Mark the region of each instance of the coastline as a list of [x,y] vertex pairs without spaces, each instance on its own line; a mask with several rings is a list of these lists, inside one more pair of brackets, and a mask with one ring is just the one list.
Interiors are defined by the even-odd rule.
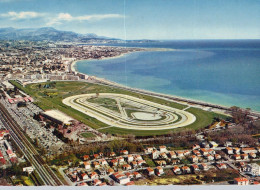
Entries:
[[[220,112],[223,114],[227,114],[224,112],[230,108],[228,106],[222,105],[213,104],[209,102],[202,101],[193,99],[190,99],[173,95],[160,93],[142,89],[134,88],[120,84],[116,82],[112,81],[109,80],[104,78],[100,78],[96,76],[91,76],[94,77],[96,81],[104,85],[110,85],[117,88],[122,88],[128,90],[137,92],[143,94],[148,94],[155,97],[160,97],[160,98],[169,100],[174,99],[172,100],[181,104],[188,105],[192,107],[198,107],[202,109],[208,106],[209,107],[212,107],[214,110],[214,107],[218,107],[219,110],[215,110],[215,112]],[[76,63],[82,60],[76,60],[71,63],[71,68],[72,72],[77,73],[89,76],[85,73],[82,73],[78,71],[76,67]],[[120,55],[112,57],[103,58],[99,59],[83,59],[86,60],[97,60],[112,59],[122,57],[126,55],[127,54],[133,53],[134,52],[130,52],[128,53],[124,53]],[[192,104],[198,104],[196,105],[192,105],[188,102],[192,102]],[[206,104],[207,106],[201,106],[201,104]],[[180,99],[178,100],[173,100],[175,99]],[[221,110],[224,109],[225,109],[225,111]]]
[[146,52],[153,51],[177,51],[177,49],[165,48],[139,48],[140,50],[135,51],[131,52],[123,53],[119,55],[110,57],[105,57],[97,59],[92,58],[88,59],[82,59],[76,60],[71,63],[69,67],[70,67],[71,72],[75,72],[86,75],[85,73],[82,73],[78,71],[76,65],[78,61],[87,60],[85,61],[98,60],[105,60],[114,59],[126,56],[126,55],[137,52],[141,52],[144,51],[142,52],[148,51]]
[[[143,94],[147,94],[149,95],[167,99],[168,100],[172,99],[173,100],[177,102],[185,105],[189,105],[191,107],[198,107],[202,109],[211,108],[217,110],[212,110],[213,112],[220,111],[224,114],[223,110],[228,111],[230,108],[230,106],[223,105],[221,104],[217,104],[201,100],[194,99],[183,97],[178,96],[170,94],[160,93],[148,90],[130,87],[104,78],[102,78],[95,76],[90,76],[93,78],[98,82],[105,85],[109,85],[113,86],[117,88],[122,88],[128,90],[137,92]],[[138,52],[140,51],[133,51],[135,52],[131,52],[123,53],[119,55],[110,57],[106,57],[98,59],[81,59],[84,60],[99,60],[112,59],[119,58],[132,53]],[[76,60],[71,63],[71,71],[79,74],[89,76],[88,74],[84,73],[82,73],[77,70],[76,63],[82,60]],[[144,48],[144,51],[176,51],[176,49],[158,48]],[[251,110],[252,112],[256,114],[260,114],[260,112],[256,110]]]
[[77,60],[73,61],[70,65],[70,69],[72,73],[73,71],[75,74],[75,72],[86,75],[85,73],[82,73],[78,71],[76,65],[78,61],[87,60],[85,61],[98,60],[106,60],[110,59],[119,58],[131,53],[135,53],[133,52],[128,52],[130,53],[125,53],[115,56],[110,57],[106,57],[98,59],[92,59],[94,58],[89,59],[85,59]]

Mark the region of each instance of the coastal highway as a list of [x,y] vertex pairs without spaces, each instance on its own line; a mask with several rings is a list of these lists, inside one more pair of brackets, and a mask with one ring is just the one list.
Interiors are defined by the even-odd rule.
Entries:
[[49,167],[39,154],[35,148],[23,133],[21,130],[20,126],[16,123],[2,103],[0,103],[0,118],[6,129],[9,130],[10,135],[28,160],[36,170],[43,183],[43,184],[40,185],[55,186],[59,186],[64,185],[61,181]]

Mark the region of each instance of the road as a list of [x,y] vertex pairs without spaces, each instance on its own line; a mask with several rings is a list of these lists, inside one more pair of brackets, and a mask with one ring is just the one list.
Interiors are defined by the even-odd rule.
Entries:
[[10,115],[7,109],[0,103],[0,118],[6,129],[9,130],[10,135],[16,143],[23,153],[28,160],[36,170],[41,179],[43,183],[42,185],[53,186],[57,186],[64,185],[60,180],[49,167],[39,154],[35,148],[23,133],[20,127],[14,120]]

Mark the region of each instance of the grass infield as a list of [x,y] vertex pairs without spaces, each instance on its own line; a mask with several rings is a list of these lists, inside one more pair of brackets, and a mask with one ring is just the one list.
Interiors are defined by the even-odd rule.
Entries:
[[[34,103],[40,107],[44,110],[53,109],[57,109],[78,120],[93,128],[97,129],[104,128],[99,131],[114,134],[133,134],[137,136],[153,135],[166,134],[170,131],[176,132],[185,129],[195,129],[204,128],[212,123],[214,117],[219,117],[225,119],[227,116],[194,108],[190,108],[186,110],[196,116],[196,121],[190,125],[185,127],[174,129],[165,130],[151,131],[132,130],[113,127],[105,128],[109,126],[108,125],[96,119],[63,104],[62,101],[64,98],[75,95],[91,93],[119,93],[128,95],[154,102],[171,107],[179,109],[183,109],[187,107],[187,106],[175,102],[171,102],[166,100],[133,92],[112,87],[84,82],[68,81],[51,82],[31,84],[27,85],[24,87],[15,81],[9,81],[14,85],[28,94],[33,97],[35,101]],[[45,83],[52,83],[51,88],[44,88]]]

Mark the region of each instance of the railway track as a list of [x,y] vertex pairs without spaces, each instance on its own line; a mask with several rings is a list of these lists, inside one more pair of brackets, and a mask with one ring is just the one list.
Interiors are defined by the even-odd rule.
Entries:
[[11,137],[12,137],[26,157],[31,163],[33,165],[40,177],[43,182],[44,183],[40,185],[55,186],[59,186],[64,185],[61,181],[54,173],[42,158],[39,154],[35,148],[31,143],[21,131],[20,127],[16,122],[10,115],[7,109],[0,103],[0,118],[5,126],[10,132]]

